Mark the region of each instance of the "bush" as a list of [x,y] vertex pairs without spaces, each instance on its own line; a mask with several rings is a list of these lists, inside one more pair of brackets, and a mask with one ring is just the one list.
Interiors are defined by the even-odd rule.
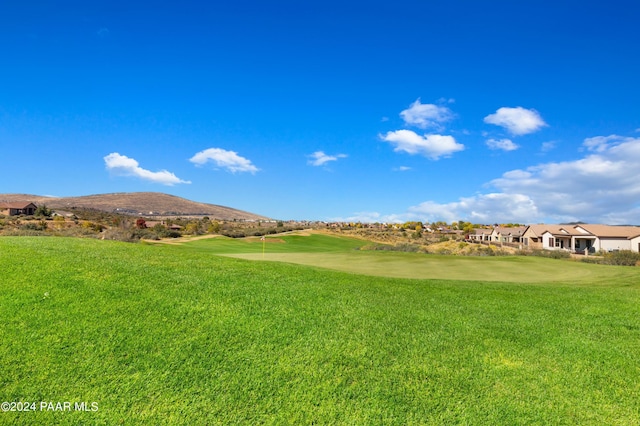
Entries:
[[533,256],[549,258],[556,259],[569,259],[571,256],[569,252],[562,250],[552,250],[536,249],[531,250],[520,250],[515,254],[522,256]]
[[244,232],[240,231],[234,231],[230,230],[232,231],[224,231],[220,234],[231,238],[242,238],[246,237],[246,234]]
[[640,254],[629,250],[621,250],[603,254],[603,258],[602,263],[610,265],[627,266],[636,266],[637,263],[640,262]]
[[604,259],[601,257],[588,256],[581,258],[581,262],[585,263],[596,264],[603,264]]
[[20,226],[20,229],[23,230],[44,231],[47,229],[47,225],[45,221],[41,221],[37,223],[35,223],[31,222]]
[[107,240],[114,240],[127,242],[131,242],[135,240],[130,230],[119,228],[113,228],[106,230],[103,234],[103,238]]
[[383,244],[379,244],[375,244],[369,245],[360,248],[360,250],[385,251],[411,252],[418,252],[423,251],[421,246],[414,244],[406,243],[402,243],[394,245]]

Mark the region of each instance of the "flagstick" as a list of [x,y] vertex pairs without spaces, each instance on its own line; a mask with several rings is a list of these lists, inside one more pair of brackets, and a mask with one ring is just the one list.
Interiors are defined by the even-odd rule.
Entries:
[[264,236],[261,238],[262,242],[262,257],[264,260],[265,250],[265,238]]

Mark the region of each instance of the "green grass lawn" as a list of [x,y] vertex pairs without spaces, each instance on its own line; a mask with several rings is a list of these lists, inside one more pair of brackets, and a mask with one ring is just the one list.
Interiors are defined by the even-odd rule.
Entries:
[[[202,240],[182,246],[137,245],[105,241],[56,238],[0,237],[0,401],[97,402],[97,412],[0,412],[0,424],[419,424],[580,424],[640,424],[640,268],[609,267],[546,259],[515,258],[493,265],[494,259],[469,259],[472,263],[453,263],[449,257],[428,256],[432,268],[476,268],[463,279],[454,274],[436,279],[402,279],[333,271],[310,266],[229,258],[215,254],[247,251],[233,244],[253,245],[250,251],[261,256],[261,242]],[[392,254],[390,264],[400,265],[404,254],[356,252],[357,242],[324,237],[314,241],[301,237],[267,245],[268,254],[360,256],[370,266]],[[521,281],[509,273],[540,269],[559,273],[570,267],[581,279]],[[478,280],[489,265],[506,267],[501,279]],[[419,265],[418,255],[404,255],[406,270]]]
[[508,256],[480,257],[450,256],[381,251],[361,251],[356,249],[369,244],[365,241],[346,237],[337,237],[328,235],[313,234],[306,236],[298,235],[266,237],[264,247],[259,238],[242,239],[218,238],[197,240],[186,243],[185,247],[192,250],[251,260],[275,261],[313,266],[359,274],[398,278],[491,281],[530,283],[545,282],[578,283],[586,284],[607,283],[614,277],[624,280],[637,279],[640,275],[637,268],[606,267],[562,259],[550,260],[537,257]]

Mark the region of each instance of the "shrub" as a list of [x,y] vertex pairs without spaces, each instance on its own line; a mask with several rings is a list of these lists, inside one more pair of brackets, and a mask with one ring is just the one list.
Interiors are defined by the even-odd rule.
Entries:
[[586,256],[582,258],[581,257],[581,262],[593,264],[603,264],[604,259],[602,257]]
[[640,254],[629,250],[622,250],[603,254],[603,263],[608,265],[629,266],[635,266],[640,260]]
[[394,247],[394,251],[407,252],[417,252],[421,251],[421,247],[419,245],[407,243],[399,243],[401,244],[396,244]]
[[374,243],[376,244],[367,245],[359,249],[361,250],[384,251],[412,252],[418,252],[423,251],[421,246],[415,244],[405,243],[401,243],[394,245],[382,244]]
[[524,256],[535,256],[548,258],[559,259],[569,259],[571,256],[568,251],[560,250],[552,250],[536,249],[531,250],[520,250],[516,252],[517,255]]
[[245,232],[239,231],[227,230],[222,232],[222,235],[232,238],[242,238],[246,236]]
[[36,223],[32,222],[28,223],[25,224],[20,226],[20,229],[25,230],[41,231],[45,231],[47,229],[47,225],[45,221],[41,221]]
[[130,242],[134,241],[134,239],[131,231],[126,229],[118,228],[113,228],[106,230],[103,234],[103,238],[107,240],[115,240],[119,241]]

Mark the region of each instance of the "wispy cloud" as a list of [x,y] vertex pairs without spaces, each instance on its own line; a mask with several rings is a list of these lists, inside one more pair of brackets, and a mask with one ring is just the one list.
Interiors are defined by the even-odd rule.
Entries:
[[178,178],[175,174],[165,170],[154,172],[141,168],[136,160],[121,154],[115,152],[107,155],[104,158],[107,170],[119,175],[135,177],[152,182],[170,186],[177,184],[187,184],[192,183],[189,181],[185,181]]
[[520,147],[509,139],[487,139],[486,144],[490,149],[495,150],[511,151],[516,150]]
[[398,215],[383,215],[377,212],[357,212],[352,215],[347,217],[339,217],[331,218],[330,221],[341,222],[351,222],[355,223],[359,222],[364,223],[401,223],[406,220]]
[[554,141],[548,141],[541,144],[541,151],[544,152],[548,152],[556,148],[556,142]]
[[433,128],[440,130],[442,129],[442,124],[453,119],[454,115],[450,109],[444,106],[440,106],[433,104],[422,104],[419,98],[407,109],[403,110],[400,114],[406,124],[410,126],[415,126],[422,129]]
[[539,130],[547,125],[538,112],[532,109],[527,109],[520,107],[511,108],[509,107],[502,107],[497,110],[495,114],[490,114],[484,118],[484,123],[493,124],[504,128],[514,135],[522,135],[532,133]]
[[110,34],[110,30],[108,28],[102,27],[95,33],[97,34],[99,38],[103,39],[108,38]]
[[605,136],[600,136],[588,138],[585,139],[583,145],[588,151],[599,152],[604,152],[608,150],[612,147],[620,144],[626,142],[632,142],[637,139],[630,137],[624,137],[616,135]]
[[189,161],[199,166],[205,165],[210,162],[214,164],[218,167],[234,173],[239,172],[248,172],[253,174],[259,170],[251,161],[239,155],[235,152],[226,150],[219,148],[209,148],[195,154]]
[[428,134],[421,136],[410,130],[389,131],[386,135],[380,135],[381,139],[392,144],[395,152],[405,152],[412,155],[419,154],[434,160],[451,155],[453,153],[464,149],[464,145],[457,143],[454,137],[450,136],[434,134]]
[[328,155],[321,151],[317,151],[308,156],[311,158],[307,163],[314,166],[322,166],[331,161],[336,161],[340,158],[345,158],[348,156],[345,154]]
[[411,167],[405,166],[401,166],[397,168],[392,169],[394,170],[392,171],[397,171],[402,172],[411,170]]

